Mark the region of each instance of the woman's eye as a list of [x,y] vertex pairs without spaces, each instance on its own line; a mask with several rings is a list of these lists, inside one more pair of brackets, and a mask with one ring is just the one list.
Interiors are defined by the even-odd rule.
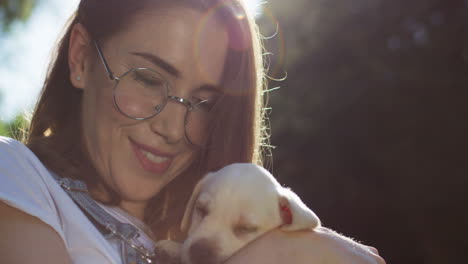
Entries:
[[209,99],[193,98],[193,105],[195,106],[196,110],[199,110],[205,112],[209,112],[212,110],[216,103],[216,99]]
[[135,81],[148,87],[161,86],[164,84],[164,81],[161,79],[155,76],[153,76],[146,74],[135,72],[134,76],[133,77]]

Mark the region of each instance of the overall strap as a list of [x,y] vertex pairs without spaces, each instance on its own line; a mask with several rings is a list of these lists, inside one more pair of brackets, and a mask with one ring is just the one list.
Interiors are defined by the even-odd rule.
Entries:
[[135,244],[132,240],[139,236],[139,232],[137,228],[130,224],[120,222],[108,213],[101,207],[90,197],[86,184],[81,181],[68,178],[62,178],[51,171],[51,174],[59,184],[67,193],[99,231],[108,239],[116,239],[120,240],[120,245],[123,263],[126,264],[145,264],[152,263],[151,257],[152,259],[154,256],[154,252],[147,250],[143,246]]

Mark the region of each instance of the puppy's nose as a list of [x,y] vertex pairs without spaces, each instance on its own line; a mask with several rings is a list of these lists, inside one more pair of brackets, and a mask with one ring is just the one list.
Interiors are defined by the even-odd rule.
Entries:
[[193,264],[215,264],[219,263],[217,253],[218,249],[216,245],[212,240],[206,239],[200,239],[193,243],[190,248],[190,257]]

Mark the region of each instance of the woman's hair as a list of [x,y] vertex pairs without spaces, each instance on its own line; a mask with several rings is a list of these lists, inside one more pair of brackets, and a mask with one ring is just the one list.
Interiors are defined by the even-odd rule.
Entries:
[[160,239],[171,237],[176,239],[183,235],[179,230],[179,225],[187,201],[197,181],[206,173],[236,162],[246,162],[262,164],[263,145],[267,139],[263,96],[264,84],[264,74],[261,43],[258,31],[253,19],[246,11],[240,0],[81,0],[78,9],[69,21],[67,28],[58,45],[54,59],[51,63],[44,86],[32,118],[26,143],[48,168],[63,177],[69,177],[82,180],[90,187],[101,185],[105,187],[111,195],[112,200],[103,202],[116,205],[120,202],[119,196],[107,186],[97,172],[82,143],[81,112],[82,91],[73,87],[69,79],[70,73],[68,61],[69,44],[72,27],[79,22],[88,30],[92,38],[101,41],[118,32],[124,30],[134,16],[147,7],[157,7],[185,5],[217,16],[218,20],[224,23],[229,33],[229,49],[226,60],[222,83],[224,94],[219,102],[211,139],[211,148],[201,151],[196,160],[190,167],[161,190],[150,202],[145,215],[145,220]]

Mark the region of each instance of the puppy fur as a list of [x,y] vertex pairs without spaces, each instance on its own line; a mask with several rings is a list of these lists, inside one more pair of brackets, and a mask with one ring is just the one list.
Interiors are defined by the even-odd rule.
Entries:
[[[320,226],[320,220],[300,199],[297,195],[290,190],[281,186],[269,172],[260,166],[245,163],[229,165],[216,172],[208,174],[196,185],[186,209],[181,225],[181,229],[188,232],[188,237],[179,250],[174,250],[175,246],[171,244],[171,255],[180,254],[182,264],[215,264],[222,263],[240,249],[266,232],[276,228],[280,228],[286,231],[291,231],[307,229],[313,229]],[[170,264],[178,262],[174,261]]]

